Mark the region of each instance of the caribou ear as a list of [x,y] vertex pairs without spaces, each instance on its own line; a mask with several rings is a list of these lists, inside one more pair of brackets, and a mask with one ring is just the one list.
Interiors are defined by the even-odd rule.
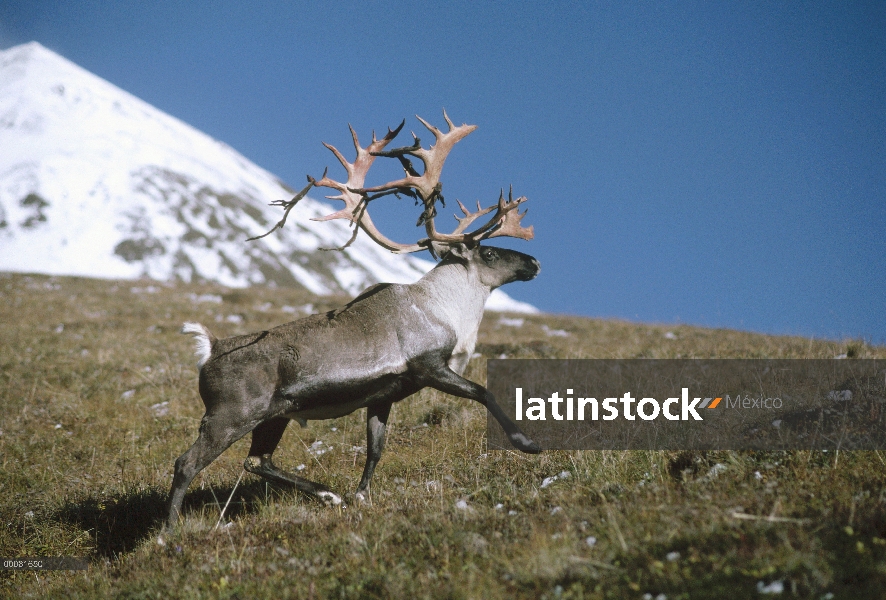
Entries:
[[443,255],[447,253],[449,249],[449,245],[439,242],[431,241],[427,246],[428,250],[435,261],[439,261]]
[[434,243],[434,247],[441,259],[445,259],[449,256],[464,261],[468,261],[468,249],[467,245],[463,243],[441,244]]

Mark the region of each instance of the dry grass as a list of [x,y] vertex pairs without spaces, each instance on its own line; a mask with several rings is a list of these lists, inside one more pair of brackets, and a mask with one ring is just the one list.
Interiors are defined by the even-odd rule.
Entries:
[[[211,286],[1,275],[0,280],[0,462],[0,556],[88,556],[88,572],[0,572],[0,594],[10,597],[439,598],[637,598],[758,597],[762,588],[808,598],[881,597],[886,584],[886,453],[826,453],[549,452],[533,457],[511,452],[485,452],[483,409],[467,401],[425,391],[395,407],[387,447],[374,479],[372,506],[333,510],[247,474],[235,492],[221,528],[214,525],[241,472],[249,438],[239,442],[194,480],[185,502],[186,524],[157,544],[174,459],[194,441],[201,411],[190,339],[176,333],[183,320],[200,320],[222,336],[248,332],[292,319],[283,306],[324,309],[339,303],[293,290],[258,289],[231,291]],[[577,358],[657,357],[886,357],[886,350],[855,341],[837,343],[680,326],[666,327],[555,316],[526,317],[522,326],[507,325],[490,313],[480,332],[480,358],[472,361],[467,376],[482,382],[487,358],[499,356]],[[333,421],[290,426],[277,454],[277,462],[342,492],[354,491],[362,469],[363,412]],[[307,449],[318,439],[333,450],[315,458]],[[571,475],[542,489],[543,478],[565,471]]]

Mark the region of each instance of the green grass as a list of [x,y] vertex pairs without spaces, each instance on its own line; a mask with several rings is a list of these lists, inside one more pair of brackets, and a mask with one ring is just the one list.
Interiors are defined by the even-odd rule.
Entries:
[[[202,412],[191,340],[176,333],[184,320],[200,320],[220,336],[244,333],[291,320],[283,306],[329,309],[346,299],[320,299],[294,289],[227,290],[213,285],[175,285],[0,274],[0,556],[86,556],[91,561],[87,572],[0,572],[0,597],[226,598],[643,598],[759,598],[758,587],[781,581],[784,597],[877,598],[886,591],[886,453],[734,452],[547,452],[537,456],[486,450],[484,409],[473,403],[427,390],[394,407],[387,446],[373,481],[372,505],[332,509],[246,474],[234,492],[221,528],[214,526],[241,473],[249,436],[237,443],[195,479],[186,498],[184,525],[158,542],[174,460],[194,441]],[[659,326],[561,316],[529,316],[522,327],[507,326],[490,313],[481,327],[478,350],[484,356],[470,361],[467,377],[484,382],[486,357],[608,358],[729,357],[828,358],[838,355],[885,358],[886,350],[857,341],[833,342],[680,326]],[[303,475],[352,495],[363,467],[363,411],[338,420],[290,426],[274,458],[284,469],[304,465]],[[333,449],[317,458],[307,450],[318,439]],[[565,471],[571,475],[542,489],[544,478]],[[221,296],[221,302],[193,300],[206,293]],[[151,407],[165,402],[167,415]],[[549,336],[557,328],[569,336]]]

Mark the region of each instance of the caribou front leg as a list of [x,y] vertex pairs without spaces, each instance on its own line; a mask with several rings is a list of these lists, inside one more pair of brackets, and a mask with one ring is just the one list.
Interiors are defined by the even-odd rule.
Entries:
[[484,387],[462,377],[450,369],[445,362],[434,361],[422,366],[427,370],[425,376],[429,378],[427,385],[445,393],[474,400],[486,407],[489,412],[503,428],[511,444],[517,449],[530,454],[537,454],[541,452],[541,447],[522,432],[519,428],[504,412],[496,402],[494,396]]

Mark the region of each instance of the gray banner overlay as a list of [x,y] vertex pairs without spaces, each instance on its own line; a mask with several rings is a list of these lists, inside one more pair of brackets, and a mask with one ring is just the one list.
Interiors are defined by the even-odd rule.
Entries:
[[24,558],[0,558],[0,570],[21,570],[25,571],[36,570],[88,570],[88,559],[76,557],[26,557]]
[[[544,449],[648,449],[691,450],[886,449],[886,360],[734,359],[673,359],[527,360],[489,360],[487,386],[506,415]],[[488,448],[493,449],[513,448],[498,423],[489,416],[487,424]]]

